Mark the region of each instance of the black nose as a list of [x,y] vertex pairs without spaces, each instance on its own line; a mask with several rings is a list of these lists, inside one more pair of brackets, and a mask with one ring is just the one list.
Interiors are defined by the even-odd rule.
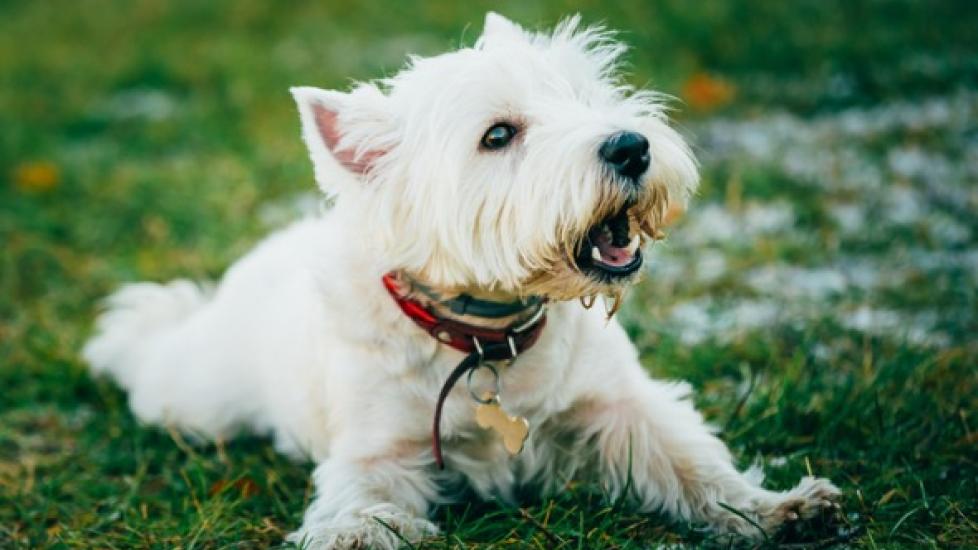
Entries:
[[649,144],[647,139],[641,134],[634,132],[620,132],[609,137],[601,146],[599,150],[600,156],[620,175],[636,181],[648,168],[650,163]]

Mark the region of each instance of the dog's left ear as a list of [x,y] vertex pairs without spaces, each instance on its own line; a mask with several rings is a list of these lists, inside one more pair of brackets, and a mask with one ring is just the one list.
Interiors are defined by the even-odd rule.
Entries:
[[495,12],[488,12],[485,18],[483,32],[479,39],[477,44],[479,48],[485,48],[494,44],[506,41],[523,41],[527,40],[527,33],[520,25]]
[[377,163],[397,142],[393,117],[388,108],[388,98],[373,84],[361,84],[348,93],[309,87],[292,87],[291,91],[299,109],[303,136],[314,164],[317,181],[324,190],[336,185],[336,164],[346,172],[356,176],[368,175]]

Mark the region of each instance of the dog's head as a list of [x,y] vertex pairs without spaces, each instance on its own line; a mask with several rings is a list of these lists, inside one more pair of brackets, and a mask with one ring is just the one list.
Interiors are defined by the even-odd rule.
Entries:
[[428,284],[450,292],[477,289],[520,295],[539,294],[560,300],[616,292],[635,279],[642,265],[641,245],[658,234],[668,210],[684,207],[698,180],[695,162],[683,139],[669,126],[658,94],[636,90],[621,82],[616,62],[626,48],[601,28],[580,28],[577,16],[562,22],[552,33],[532,34],[499,15],[490,13],[475,46],[428,58],[412,57],[407,67],[389,79],[357,85],[348,93],[307,88],[293,88],[319,184],[327,193],[338,195],[338,207],[358,210],[364,243],[396,269],[402,269]]

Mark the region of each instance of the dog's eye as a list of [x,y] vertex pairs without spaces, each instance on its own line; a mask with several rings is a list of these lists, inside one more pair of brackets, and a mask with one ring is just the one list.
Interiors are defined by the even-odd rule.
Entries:
[[517,133],[517,128],[508,123],[498,123],[489,128],[484,135],[481,141],[482,146],[489,150],[497,150],[506,147]]

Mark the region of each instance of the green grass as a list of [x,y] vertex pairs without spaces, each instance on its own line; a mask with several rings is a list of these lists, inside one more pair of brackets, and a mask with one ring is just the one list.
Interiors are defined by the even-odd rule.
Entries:
[[[279,3],[251,1],[175,2],[80,1],[72,3],[0,2],[0,394],[0,547],[272,547],[297,526],[310,495],[309,465],[287,462],[263,439],[242,439],[218,446],[190,447],[176,435],[136,425],[118,388],[89,378],[78,355],[100,298],[124,280],[215,277],[288,213],[294,197],[314,188],[287,87],[298,83],[332,87],[395,71],[406,52],[433,53],[474,39],[490,6],[534,27],[575,11],[619,29],[635,49],[629,57],[632,80],[690,100],[677,116],[693,136],[728,136],[717,121],[738,121],[763,130],[770,117],[789,116],[801,129],[830,128],[806,141],[793,134],[781,138],[823,172],[807,178],[778,154],[764,158],[702,140],[703,192],[668,244],[657,247],[646,283],[632,292],[622,318],[654,375],[689,379],[698,390],[698,403],[745,465],[765,462],[770,487],[786,488],[809,471],[834,479],[845,491],[844,512],[837,525],[818,525],[788,538],[818,546],[970,548],[978,546],[978,313],[978,202],[975,169],[978,107],[933,124],[905,123],[870,134],[845,133],[842,117],[900,104],[911,110],[935,97],[947,104],[975,102],[978,71],[978,12],[972,2],[747,2],[509,2],[501,6],[447,2]],[[437,510],[445,534],[422,547],[634,548],[670,543],[725,547],[730,541],[607,501],[596,487],[574,485],[555,499],[525,502],[521,509],[474,502]],[[749,238],[694,239],[710,205],[746,224],[757,205],[787,209],[793,218],[780,230],[754,232]],[[789,293],[812,269],[851,269],[877,268],[879,279],[810,296]],[[703,73],[735,90],[732,102],[715,105],[697,103],[685,83]],[[707,312],[715,322],[697,339],[677,314],[684,306]],[[916,215],[892,220],[894,190],[904,189],[920,209]],[[833,216],[845,204],[863,208],[866,224],[852,232]],[[781,313],[760,326],[729,312],[759,305]],[[793,268],[784,284],[755,284],[765,268],[782,265]],[[883,183],[874,187],[846,167],[877,169]],[[923,151],[925,171],[913,173],[898,166]],[[861,307],[880,314],[870,327],[852,320]],[[702,261],[717,257],[724,267],[711,277]]]

